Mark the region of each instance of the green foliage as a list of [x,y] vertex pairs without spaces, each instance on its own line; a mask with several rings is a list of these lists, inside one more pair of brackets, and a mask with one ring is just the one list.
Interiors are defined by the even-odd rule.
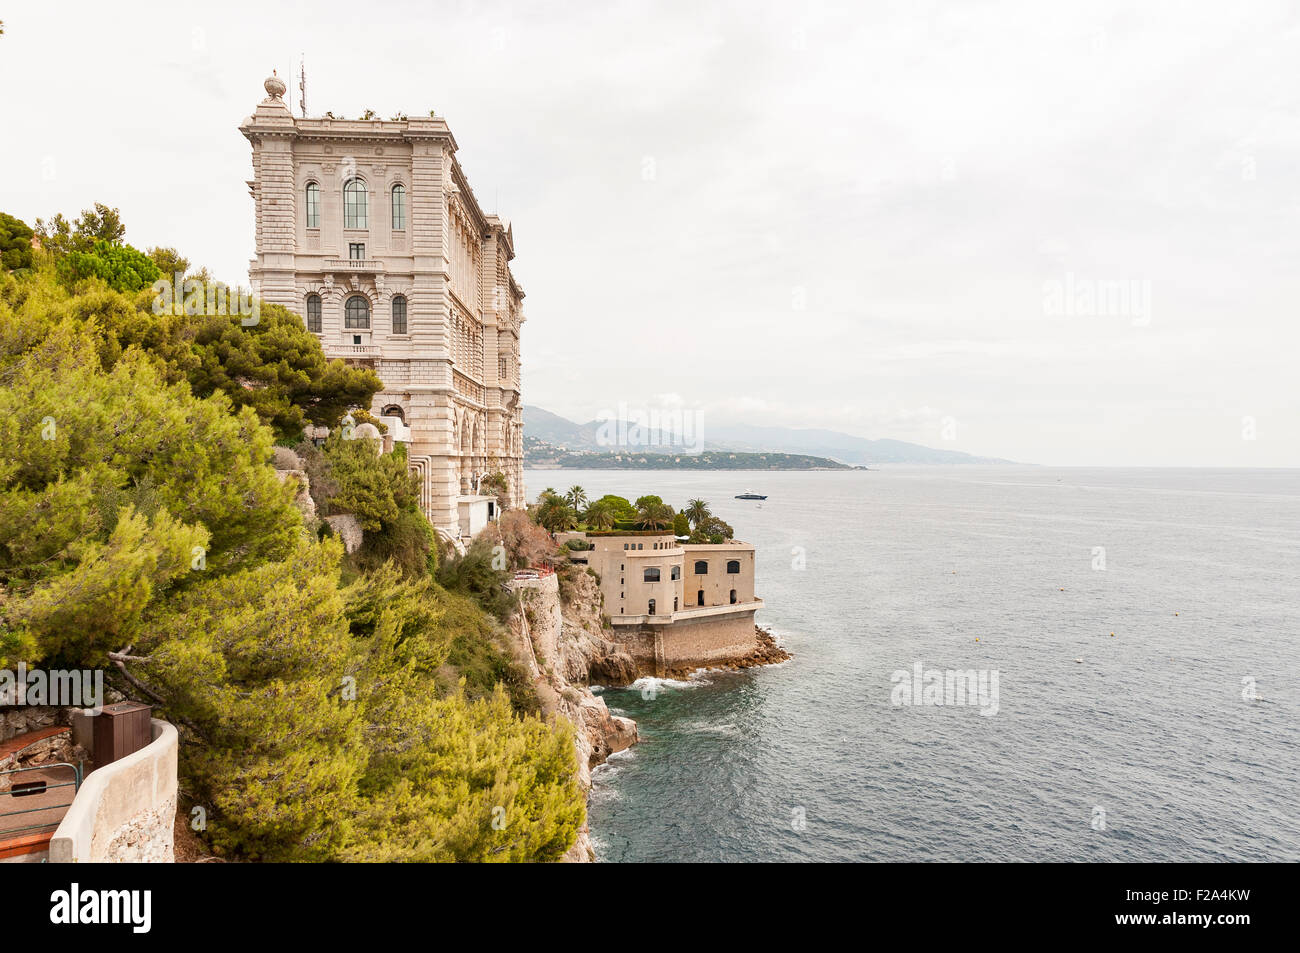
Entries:
[[509,481],[507,475],[499,469],[483,477],[480,486],[480,493],[494,495],[499,509],[503,511],[509,507],[510,499]]
[[132,293],[149,286],[161,276],[158,268],[147,255],[128,245],[117,245],[102,241],[97,243],[88,251],[71,250],[58,260],[57,271],[60,280],[70,287],[87,278],[98,278],[114,290]]
[[634,505],[623,497],[611,494],[607,494],[601,497],[594,505],[605,504],[611,509],[615,520],[635,520],[637,514]]
[[685,513],[677,512],[673,519],[673,531],[676,536],[685,536],[689,535],[690,529],[689,521]]
[[91,336],[74,321],[62,320],[35,346],[26,338],[21,316],[10,309],[0,294],[0,410],[9,425],[0,430],[0,573],[29,585],[87,559],[76,547],[108,541],[124,509],[132,507],[152,522],[162,509],[185,525],[203,524],[209,534],[206,566],[222,569],[284,553],[302,525],[291,494],[264,464],[270,455],[270,436],[251,412],[233,414],[225,399],[196,400],[183,384],[166,384],[154,365],[132,352],[106,374],[100,366]]
[[687,505],[683,512],[687,517],[691,526],[698,526],[704,521],[708,519],[711,515],[707,502],[697,498],[688,501]]
[[251,406],[276,432],[277,439],[298,439],[306,423],[334,427],[351,407],[368,406],[383,384],[371,369],[349,368],[341,360],[327,361],[314,334],[308,332],[301,318],[279,305],[261,304],[256,325],[244,325],[239,315],[198,315],[190,332],[197,364],[187,374],[195,393],[205,395],[221,390],[238,406]]
[[147,254],[158,269],[163,278],[175,281],[176,274],[183,278],[189,273],[190,261],[182,255],[177,249],[169,247],[156,247],[148,250]]
[[345,439],[337,429],[320,449],[306,442],[295,449],[306,470],[316,508],[323,515],[354,514],[365,532],[361,549],[347,559],[354,570],[372,571],[391,561],[408,575],[424,575],[436,571],[437,553],[435,533],[419,507],[418,479],[408,469],[404,449],[380,455],[374,441],[363,439]]
[[585,489],[579,485],[573,485],[564,496],[565,501],[575,513],[581,512],[586,505],[588,501],[587,495]]
[[339,857],[351,861],[555,861],[573,844],[585,814],[576,782],[576,757],[571,726],[552,730],[538,720],[516,718],[504,693],[499,690],[491,698],[464,704],[460,699],[407,701],[398,733],[372,757],[362,788],[369,800],[355,822],[357,835]]
[[637,522],[640,527],[647,529],[665,529],[673,526],[676,515],[672,507],[666,504],[657,496],[643,496],[637,500]]
[[612,506],[604,500],[598,500],[590,505],[584,515],[584,520],[589,528],[597,530],[607,530],[613,528],[615,520],[615,512]]
[[504,547],[499,550],[490,538],[481,535],[475,539],[464,554],[448,553],[439,561],[437,580],[444,588],[471,596],[487,612],[504,621],[516,606],[516,597],[504,587],[508,577]]
[[700,522],[694,526],[690,534],[690,543],[711,543],[718,544],[734,537],[734,530],[729,524],[717,517],[710,514]]
[[20,220],[7,214],[0,212],[0,267],[10,271],[31,269],[33,262],[33,249],[31,243],[34,234],[33,229]]
[[61,213],[57,214],[48,222],[38,218],[34,229],[40,237],[42,247],[57,258],[72,252],[88,253],[100,242],[115,246],[123,241],[126,230],[118,209],[96,203],[93,208],[84,210],[75,221],[69,223]]
[[399,510],[414,508],[418,502],[418,483],[415,476],[407,470],[405,457],[397,454],[379,454],[376,441],[365,439],[344,439],[341,431],[335,430],[321,449],[330,467],[330,477],[338,486],[337,494],[327,503],[332,513],[352,513],[367,532],[378,532],[396,521]]
[[444,694],[462,690],[468,697],[476,699],[490,696],[498,684],[504,687],[516,712],[538,714],[540,707],[536,692],[526,671],[513,661],[502,645],[500,630],[472,596],[435,587],[432,591],[436,602],[442,611],[441,624],[451,639],[445,668],[439,674],[439,686]]

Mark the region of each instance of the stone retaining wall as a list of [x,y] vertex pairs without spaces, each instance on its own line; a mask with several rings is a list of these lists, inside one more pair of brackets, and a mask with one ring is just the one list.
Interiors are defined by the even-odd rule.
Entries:
[[93,771],[83,782],[73,802],[50,842],[49,862],[172,862],[177,789],[178,734],[175,727],[164,721],[152,719],[152,742],[141,750]]

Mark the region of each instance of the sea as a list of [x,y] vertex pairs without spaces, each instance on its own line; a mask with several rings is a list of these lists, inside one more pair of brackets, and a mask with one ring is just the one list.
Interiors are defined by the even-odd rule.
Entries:
[[[1300,470],[1098,469],[969,466],[811,472],[546,470],[526,472],[528,494],[580,484],[589,496],[657,494],[677,508],[698,497],[756,547],[759,620],[794,656],[783,664],[738,672],[704,671],[682,680],[642,679],[631,687],[598,689],[612,710],[637,720],[641,742],[594,771],[588,822],[601,861],[1299,861],[1300,853]],[[768,497],[759,503],[733,499],[751,489]]]

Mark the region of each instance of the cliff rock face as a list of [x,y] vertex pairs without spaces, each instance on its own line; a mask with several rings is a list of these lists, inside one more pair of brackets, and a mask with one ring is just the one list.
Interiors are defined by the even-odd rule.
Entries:
[[[532,675],[545,716],[562,715],[575,724],[580,784],[585,793],[591,786],[590,770],[613,754],[637,743],[636,722],[610,713],[605,702],[586,687],[590,680],[604,681],[603,672],[635,673],[635,664],[601,633],[599,591],[593,578],[582,573],[568,589],[568,600],[562,603],[556,575],[516,581],[513,586],[520,595],[522,611],[512,618],[511,630],[516,642],[516,656]],[[565,857],[565,861],[588,861],[595,858],[586,829]]]

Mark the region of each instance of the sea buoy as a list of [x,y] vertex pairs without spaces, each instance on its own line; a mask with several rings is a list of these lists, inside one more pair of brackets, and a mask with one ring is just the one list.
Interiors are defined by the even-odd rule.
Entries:
[[975,639],[976,642],[979,642],[980,640],[977,636]]
[[1076,658],[1074,661],[1079,664],[1082,664],[1083,660],[1082,658]]

